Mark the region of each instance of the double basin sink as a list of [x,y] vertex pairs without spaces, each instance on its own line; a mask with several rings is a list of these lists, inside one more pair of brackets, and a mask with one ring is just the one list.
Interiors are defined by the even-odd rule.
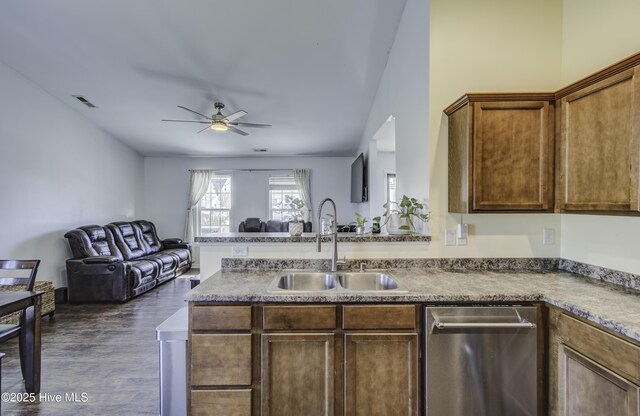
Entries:
[[346,271],[328,272],[284,271],[276,275],[269,288],[269,292],[285,294],[292,293],[321,292],[340,292],[344,293],[349,292],[370,292],[394,294],[397,293],[407,293],[408,289],[394,277],[384,272],[350,272]]

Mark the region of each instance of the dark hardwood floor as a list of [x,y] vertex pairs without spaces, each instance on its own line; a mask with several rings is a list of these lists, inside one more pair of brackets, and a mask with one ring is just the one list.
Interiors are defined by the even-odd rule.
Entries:
[[[45,317],[42,321],[42,377],[41,394],[61,394],[64,400],[60,403],[38,400],[34,403],[1,403],[3,415],[159,415],[159,359],[155,328],[178,309],[185,306],[184,295],[190,288],[189,278],[177,278],[125,304],[56,305],[55,317],[51,319]],[[2,392],[24,393],[19,359],[17,338],[0,346],[0,350],[6,354],[2,364]],[[78,402],[64,401],[65,394],[77,394]],[[82,393],[86,393],[86,402],[82,402]]]

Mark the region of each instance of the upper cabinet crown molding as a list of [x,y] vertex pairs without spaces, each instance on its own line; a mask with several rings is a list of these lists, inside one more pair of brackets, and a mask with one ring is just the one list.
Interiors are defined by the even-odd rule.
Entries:
[[556,98],[554,93],[538,92],[531,92],[529,93],[466,93],[448,107],[444,109],[444,113],[449,116],[462,107],[470,103],[479,102],[499,102],[522,101],[552,101]]
[[557,91],[555,95],[556,100],[559,100],[568,95],[597,83],[605,79],[640,65],[640,52],[613,64],[586,77],[567,86]]

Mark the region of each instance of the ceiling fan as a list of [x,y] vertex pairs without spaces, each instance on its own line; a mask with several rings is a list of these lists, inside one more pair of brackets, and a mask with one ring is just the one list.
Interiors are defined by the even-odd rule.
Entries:
[[254,128],[259,128],[272,127],[268,124],[262,124],[238,122],[236,120],[248,114],[245,110],[241,110],[226,116],[221,113],[225,106],[222,102],[215,102],[214,106],[218,111],[210,117],[185,107],[178,105],[178,108],[180,108],[205,118],[208,121],[182,120],[174,120],[164,119],[161,121],[175,122],[194,123],[207,124],[209,125],[196,133],[200,133],[210,128],[215,131],[219,131],[223,132],[228,130],[241,135],[245,136],[249,134],[234,126],[242,126]]

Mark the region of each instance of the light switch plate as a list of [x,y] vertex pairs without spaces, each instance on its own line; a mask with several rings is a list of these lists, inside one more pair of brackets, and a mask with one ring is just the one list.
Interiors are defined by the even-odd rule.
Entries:
[[248,256],[248,247],[246,246],[232,246],[232,256],[235,257],[244,257]]
[[543,244],[546,245],[551,245],[555,244],[555,229],[548,228],[544,228],[546,229],[543,229]]

